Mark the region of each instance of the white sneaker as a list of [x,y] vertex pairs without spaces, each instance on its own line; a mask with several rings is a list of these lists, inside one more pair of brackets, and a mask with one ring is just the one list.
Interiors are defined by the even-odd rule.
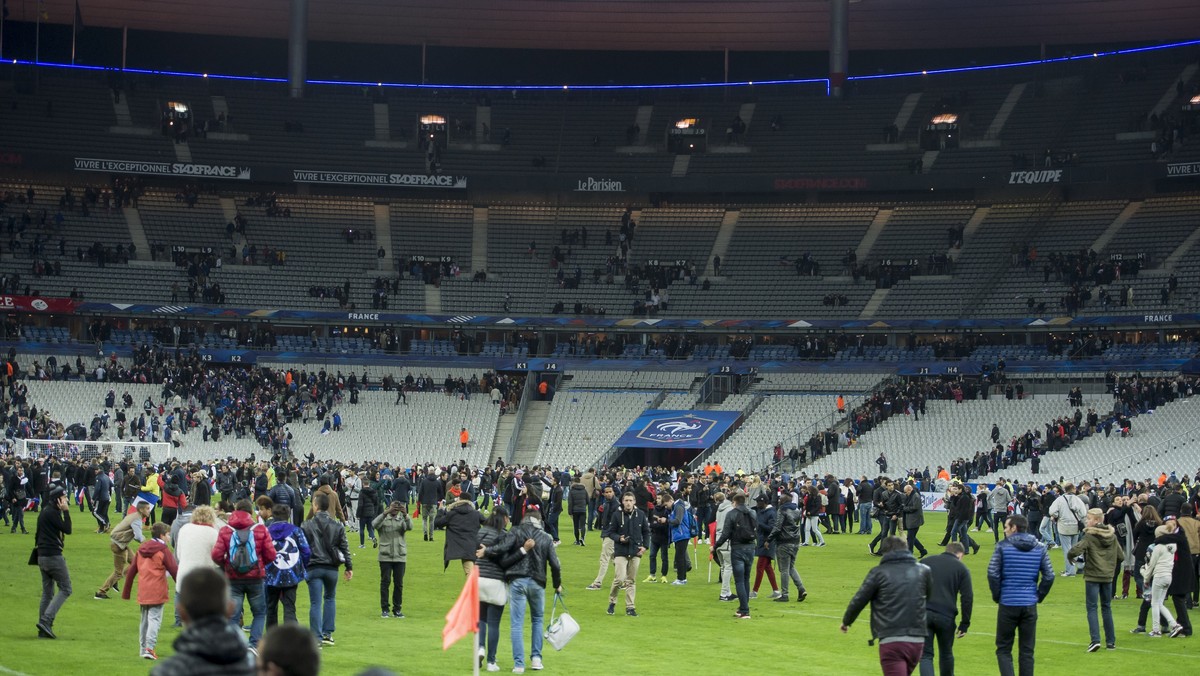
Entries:
[[523,674],[525,671],[524,667],[519,667],[515,666],[512,670],[512,673],[517,674]]
[[543,670],[543,665],[540,657],[532,657],[531,659],[530,668],[535,671]]
[[773,599],[779,598],[782,595],[780,591],[776,590],[771,593],[770,598]]
[[486,666],[486,671],[491,672],[498,672],[501,670],[497,663],[488,662]]

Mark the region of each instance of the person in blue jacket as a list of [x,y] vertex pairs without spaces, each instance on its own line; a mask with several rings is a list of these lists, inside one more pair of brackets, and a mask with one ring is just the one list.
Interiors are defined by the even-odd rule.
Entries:
[[1032,676],[1034,672],[1034,655],[1036,639],[1037,605],[1048,595],[1054,581],[1054,571],[1046,548],[1028,530],[1028,520],[1022,515],[1010,515],[1005,522],[1005,539],[998,543],[988,566],[988,581],[993,600],[998,604],[996,638],[996,653],[1001,676],[1014,676],[1012,649],[1015,636],[1019,630],[1019,668],[1021,676]]

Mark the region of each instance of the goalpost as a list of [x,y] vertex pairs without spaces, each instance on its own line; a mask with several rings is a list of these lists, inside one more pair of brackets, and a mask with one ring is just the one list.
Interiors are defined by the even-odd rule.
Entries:
[[178,453],[170,442],[108,441],[47,440],[33,439],[20,439],[19,455],[26,458],[50,455],[60,458],[77,458],[89,460],[106,456],[111,460],[130,460],[135,462],[148,461],[159,464]]

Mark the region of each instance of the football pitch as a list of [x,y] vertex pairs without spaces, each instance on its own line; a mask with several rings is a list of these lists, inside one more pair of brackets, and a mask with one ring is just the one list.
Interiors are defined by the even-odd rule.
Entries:
[[[707,545],[699,545],[687,586],[642,583],[649,574],[649,559],[642,561],[637,590],[637,617],[625,617],[620,599],[616,616],[606,615],[607,591],[585,591],[597,573],[600,538],[591,532],[586,547],[571,546],[570,520],[563,517],[563,544],[558,547],[568,608],[582,630],[561,653],[544,645],[545,673],[564,674],[667,669],[704,674],[743,673],[781,667],[802,674],[879,673],[877,647],[869,647],[869,611],[865,611],[845,636],[838,629],[848,601],[877,558],[868,555],[866,535],[828,535],[826,548],[802,547],[796,564],[810,596],[803,602],[777,603],[769,600],[770,586],[764,577],[749,621],[733,620],[736,603],[718,602],[717,566],[710,568]],[[138,634],[139,611],[135,601],[93,599],[94,592],[112,568],[107,535],[94,534],[95,520],[73,509],[74,535],[68,537],[65,553],[75,589],[55,623],[58,640],[38,639],[36,628],[41,579],[36,568],[25,565],[33,542],[34,513],[26,515],[31,535],[0,533],[0,563],[7,572],[0,580],[3,635],[0,674],[146,673],[153,665],[139,657]],[[407,676],[470,673],[473,634],[443,653],[440,640],[445,616],[462,588],[463,575],[456,563],[443,572],[441,532],[433,543],[423,541],[419,532],[408,536],[408,562],[404,590],[404,619],[380,618],[378,550],[358,547],[358,534],[349,533],[356,575],[339,583],[336,642],[322,651],[322,673],[348,676],[376,665]],[[1036,665],[1040,673],[1139,669],[1151,660],[1196,659],[1200,647],[1193,638],[1152,638],[1128,633],[1136,623],[1139,600],[1113,600],[1118,649],[1087,654],[1088,635],[1082,575],[1057,579],[1049,596],[1039,607]],[[993,548],[991,533],[974,533],[982,553],[964,558],[972,573],[975,605],[969,634],[955,644],[957,670],[964,674],[996,674],[994,638],[996,611],[986,584],[986,566]],[[945,524],[944,514],[929,513],[920,537],[933,555]],[[171,627],[172,605],[167,605],[158,647],[160,658],[173,654],[171,644],[180,630]],[[504,674],[512,668],[508,611],[502,619],[498,661]],[[303,623],[308,618],[307,588],[300,585],[297,613]],[[1056,572],[1063,569],[1061,549],[1050,553]],[[529,630],[527,617],[525,631],[528,661]]]

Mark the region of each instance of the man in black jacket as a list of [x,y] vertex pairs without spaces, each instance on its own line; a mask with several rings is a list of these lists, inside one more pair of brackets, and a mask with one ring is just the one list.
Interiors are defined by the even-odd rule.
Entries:
[[632,492],[626,492],[622,497],[620,512],[610,517],[602,535],[613,542],[615,571],[615,576],[611,587],[607,613],[613,616],[619,589],[624,589],[626,612],[628,616],[636,617],[635,603],[636,591],[635,584],[641,557],[646,550],[650,539],[650,527],[645,513],[636,508],[636,498]]
[[335,629],[336,593],[338,578],[338,566],[345,564],[345,578],[348,583],[353,577],[353,566],[345,528],[329,515],[330,499],[328,495],[316,494],[313,498],[314,516],[303,523],[302,528],[311,550],[307,576],[310,600],[310,626],[324,645],[334,645],[333,633]]
[[[37,628],[39,638],[57,639],[52,629],[57,613],[72,592],[71,580],[63,552],[65,536],[71,534],[72,528],[69,510],[69,500],[63,487],[55,485],[48,492],[49,501],[39,515],[36,531],[36,542],[38,561],[42,582],[42,591]],[[59,588],[55,594],[55,584]]]
[[506,539],[493,551],[481,545],[476,553],[477,557],[487,556],[498,563],[505,571],[505,580],[508,584],[510,621],[514,636],[513,646],[514,673],[524,673],[524,643],[516,635],[523,626],[526,610],[530,613],[532,629],[532,642],[530,654],[530,668],[535,671],[543,669],[542,660],[544,597],[546,582],[546,565],[550,566],[553,587],[556,593],[562,593],[561,567],[550,536],[544,532],[540,512],[535,509],[526,513],[519,525],[511,530],[512,537]]
[[442,484],[435,474],[432,467],[428,472],[419,479],[417,490],[417,495],[422,517],[424,540],[433,542],[434,536],[434,519],[436,515],[436,507],[443,497]]
[[730,543],[730,557],[732,565],[732,573],[739,602],[739,608],[735,615],[736,619],[750,619],[749,598],[749,586],[750,571],[753,566],[754,550],[756,539],[757,519],[746,505],[746,495],[741,489],[735,489],[730,499],[734,506],[726,516],[721,535],[712,548],[720,549],[726,542]]
[[[969,569],[961,562],[965,549],[959,542],[951,542],[942,554],[925,558],[923,562],[931,571],[933,583],[932,593],[926,604],[928,632],[926,636],[920,666],[921,676],[933,676],[934,642],[936,638],[939,661],[938,673],[944,676],[954,676],[953,644],[956,637],[961,638],[965,636],[970,625],[973,602],[973,591]],[[959,601],[962,608],[962,615],[957,624],[957,634],[955,623]]]
[[783,495],[787,502],[778,507],[772,528],[766,539],[775,544],[775,556],[781,579],[781,595],[775,598],[774,602],[789,602],[789,581],[794,582],[797,588],[798,601],[805,601],[807,592],[799,575],[795,568],[795,563],[800,541],[800,522],[802,515],[792,493],[785,489]]
[[933,583],[930,569],[917,561],[907,549],[905,541],[893,536],[885,539],[880,547],[882,558],[881,563],[870,571],[858,591],[851,600],[844,615],[840,629],[845,634],[867,604],[871,604],[871,627],[872,637],[879,640],[880,663],[884,674],[904,673],[911,674],[920,661],[927,631],[926,604],[932,595]]
[[883,479],[881,488],[877,487],[873,495],[874,504],[877,509],[877,517],[880,521],[881,531],[868,545],[872,555],[881,556],[876,550],[876,545],[897,532],[898,518],[901,512],[902,500],[900,493],[895,490],[893,482],[889,479]]
[[873,505],[875,488],[869,480],[864,476],[862,476],[857,486],[857,502],[859,513],[859,528],[856,534],[872,534],[873,528],[873,522],[870,516],[870,511]]

